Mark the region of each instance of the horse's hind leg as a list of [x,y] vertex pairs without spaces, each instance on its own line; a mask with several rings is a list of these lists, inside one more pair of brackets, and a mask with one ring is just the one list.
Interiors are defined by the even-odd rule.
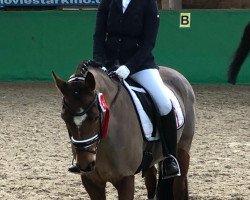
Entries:
[[134,179],[135,179],[134,175],[130,176],[127,176],[122,179],[119,181],[115,183],[113,183],[114,187],[117,189],[118,193],[118,199],[121,200],[133,200],[134,198]]
[[155,167],[156,166],[152,166],[152,167],[148,169],[145,173],[145,179],[144,177],[146,187],[147,189],[147,195],[149,200],[151,199],[153,200],[155,197],[156,193],[157,179],[156,174],[157,176],[157,171]]
[[101,183],[98,183],[98,185],[95,181],[95,184],[92,180],[85,176],[81,176],[82,182],[86,190],[89,195],[91,200],[106,200],[106,196],[105,191],[106,184],[105,182]]
[[181,176],[174,179],[173,190],[174,199],[177,200],[187,200],[189,195],[188,194],[188,187],[187,176],[189,165],[190,158],[189,154],[186,151],[182,149],[178,149],[177,156],[179,163],[181,172]]

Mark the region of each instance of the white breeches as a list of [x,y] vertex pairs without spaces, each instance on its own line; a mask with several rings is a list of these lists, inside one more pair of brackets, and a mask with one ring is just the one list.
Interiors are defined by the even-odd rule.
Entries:
[[159,112],[161,116],[166,115],[171,111],[172,107],[172,105],[170,99],[167,94],[168,94],[167,90],[169,90],[165,85],[163,82],[158,70],[156,69],[147,69],[138,72],[130,76],[133,80],[137,82],[145,88],[152,98],[158,108]]

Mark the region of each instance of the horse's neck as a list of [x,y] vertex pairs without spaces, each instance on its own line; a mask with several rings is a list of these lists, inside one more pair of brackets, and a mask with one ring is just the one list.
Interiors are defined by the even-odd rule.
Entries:
[[[125,88],[120,85],[121,83],[115,81],[111,79],[105,74],[99,71],[96,71],[94,76],[96,81],[96,89],[103,93],[110,109],[110,116],[108,134],[108,139],[101,143],[100,148],[101,149],[98,154],[98,160],[104,160],[99,162],[107,164],[101,166],[101,170],[109,172],[111,168],[115,168],[119,173],[123,173],[127,174],[129,170],[130,171],[136,171],[136,170],[140,164],[141,160],[143,144],[143,138],[140,131],[141,131],[139,122],[130,97]],[[133,159],[128,160],[123,157],[124,152],[124,148],[120,148],[125,146],[129,153],[133,152]],[[112,149],[112,153],[107,153],[108,149]],[[107,163],[107,160],[113,162]],[[116,160],[114,165],[113,159]]]
[[96,84],[96,90],[102,93],[103,93],[108,104],[109,106],[115,97],[116,98],[117,93],[119,89],[119,83],[115,81],[110,79],[106,74],[101,71],[97,69],[96,69],[93,71],[91,70],[95,78]]
[[117,92],[118,92],[118,86],[119,88],[118,84],[110,80],[103,79],[98,81],[100,83],[98,84],[97,85],[97,90],[98,90],[104,94],[105,98],[109,103],[109,104],[113,101],[115,97]]

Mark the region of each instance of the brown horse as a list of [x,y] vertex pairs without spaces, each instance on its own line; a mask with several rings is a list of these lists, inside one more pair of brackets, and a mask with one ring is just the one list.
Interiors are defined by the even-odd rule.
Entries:
[[[134,182],[135,174],[142,161],[143,155],[143,150],[146,146],[146,142],[143,138],[138,118],[132,101],[126,90],[120,81],[116,78],[109,77],[101,68],[95,67],[93,62],[83,62],[78,67],[74,75],[66,82],[60,78],[53,72],[53,76],[57,86],[63,95],[63,105],[61,115],[66,124],[73,148],[77,164],[81,170],[81,176],[82,182],[87,192],[92,200],[106,200],[105,191],[106,183],[111,182],[117,190],[119,200],[130,200],[134,199]],[[193,90],[191,86],[184,76],[172,69],[165,67],[160,67],[160,73],[164,81],[177,97],[181,105],[185,118],[185,123],[183,127],[178,130],[178,141],[177,158],[179,162],[182,176],[166,180],[159,179],[157,191],[156,164],[163,160],[161,145],[160,141],[152,142],[153,160],[149,168],[145,173],[145,183],[148,194],[148,199],[166,199],[188,199],[187,175],[189,166],[189,153],[194,133],[195,119],[195,107],[194,109],[195,98]],[[100,108],[99,97],[101,92],[105,98],[104,107],[106,106],[106,113]],[[103,126],[107,120],[109,114],[109,121],[107,135],[105,136],[107,126]]]

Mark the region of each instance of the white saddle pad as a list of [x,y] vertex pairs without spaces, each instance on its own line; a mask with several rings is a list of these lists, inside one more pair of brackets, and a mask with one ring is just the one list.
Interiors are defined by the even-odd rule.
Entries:
[[[137,91],[145,93],[147,92],[142,88],[131,86],[124,80],[122,81],[130,93],[136,107],[142,127],[145,137],[148,141],[152,141],[159,140],[160,137],[159,136],[158,131],[155,136],[156,137],[152,137],[153,129],[153,125],[150,119],[147,114],[144,110],[141,103],[138,98],[135,92],[133,91]],[[173,106],[174,110],[176,114],[177,129],[179,129],[183,126],[184,122],[184,116],[181,107],[177,98],[173,92],[168,88],[168,96],[169,96]]]

